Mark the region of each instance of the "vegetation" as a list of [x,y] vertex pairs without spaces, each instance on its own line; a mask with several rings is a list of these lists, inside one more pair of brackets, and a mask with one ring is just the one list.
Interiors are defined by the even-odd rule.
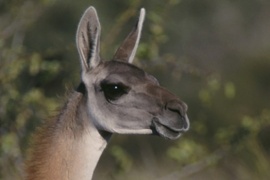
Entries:
[[147,12],[146,20],[140,46],[137,55],[136,64],[158,78],[161,84],[174,92],[189,105],[189,116],[191,123],[191,130],[176,141],[169,141],[161,138],[148,136],[127,136],[115,135],[98,165],[94,179],[126,179],[130,180],[147,179],[270,179],[270,100],[270,25],[269,20],[270,4],[268,0],[255,1],[247,0],[229,1],[225,0],[215,1],[185,0],[130,0],[126,1],[84,0],[80,1],[64,0],[10,0],[0,2],[0,179],[23,179],[23,165],[34,128],[55,114],[65,100],[65,94],[75,88],[79,83],[80,68],[75,43],[75,35],[77,24],[82,13],[89,5],[95,6],[98,11],[102,25],[102,54],[109,60],[119,43],[129,31],[133,24],[140,7],[145,7]]

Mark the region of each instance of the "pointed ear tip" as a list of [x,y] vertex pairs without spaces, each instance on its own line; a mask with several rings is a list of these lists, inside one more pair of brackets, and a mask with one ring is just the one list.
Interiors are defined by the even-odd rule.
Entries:
[[85,11],[84,15],[85,14],[93,14],[97,15],[97,12],[94,6],[89,6]]
[[96,11],[95,7],[93,6],[89,6],[86,11]]
[[84,18],[85,21],[89,21],[89,19],[91,19],[97,23],[97,25],[98,29],[102,28],[100,26],[99,18],[96,10],[95,7],[91,6],[89,6],[85,11],[82,16],[81,19],[81,23]]
[[146,11],[145,12],[145,8],[142,7],[140,10],[140,14],[143,15],[144,15]]

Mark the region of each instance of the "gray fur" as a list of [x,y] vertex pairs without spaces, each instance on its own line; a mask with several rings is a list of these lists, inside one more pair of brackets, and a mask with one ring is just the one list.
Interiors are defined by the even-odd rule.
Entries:
[[112,61],[101,61],[100,54],[100,31],[101,29],[98,17],[94,7],[89,7],[82,16],[78,27],[76,39],[82,69],[81,78],[81,83],[77,91],[73,93],[58,117],[43,128],[39,135],[33,148],[33,155],[28,166],[28,170],[27,179],[91,179],[96,165],[110,137],[113,133],[126,134],[155,134],[170,139],[176,139],[189,129],[189,121],[187,115],[187,105],[177,97],[161,86],[155,78],[134,65],[130,64],[133,61],[138,44],[140,36],[145,13],[144,9],[141,10],[140,16],[138,22],[135,27],[117,51]]

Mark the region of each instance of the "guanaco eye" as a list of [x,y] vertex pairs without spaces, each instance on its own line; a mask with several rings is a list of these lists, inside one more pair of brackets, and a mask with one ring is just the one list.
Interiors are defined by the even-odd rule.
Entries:
[[101,88],[104,93],[105,98],[110,101],[116,100],[125,94],[127,94],[129,90],[129,87],[126,86],[121,83],[111,83],[104,81],[101,84]]

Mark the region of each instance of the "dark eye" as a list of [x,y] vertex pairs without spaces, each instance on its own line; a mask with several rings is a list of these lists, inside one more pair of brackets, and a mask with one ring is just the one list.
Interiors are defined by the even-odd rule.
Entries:
[[129,89],[129,88],[121,83],[110,83],[105,81],[101,83],[101,88],[104,93],[105,98],[110,101],[117,100],[119,98],[123,95],[128,93]]

